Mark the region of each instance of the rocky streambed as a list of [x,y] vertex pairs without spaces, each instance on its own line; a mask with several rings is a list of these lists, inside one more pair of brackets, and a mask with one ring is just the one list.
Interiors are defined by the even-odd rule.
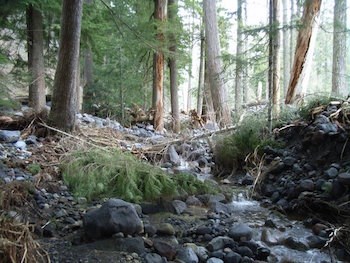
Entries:
[[[27,181],[38,186],[40,180],[50,182],[34,188],[32,197],[28,197],[22,207],[12,207],[6,214],[18,221],[28,221],[35,226],[35,232],[53,262],[145,262],[149,263],[166,262],[207,262],[211,263],[234,262],[346,262],[350,260],[346,244],[342,245],[336,242],[337,229],[341,232],[347,228],[346,222],[337,215],[330,214],[340,221],[342,225],[331,224],[322,214],[322,209],[330,209],[335,206],[326,206],[331,201],[341,204],[346,208],[349,195],[346,181],[349,165],[346,161],[349,151],[340,147],[348,137],[348,131],[339,129],[331,120],[320,117],[313,122],[283,130],[283,135],[289,142],[284,150],[266,148],[266,164],[259,190],[260,195],[256,197],[258,201],[247,198],[247,192],[254,180],[248,173],[241,180],[229,179],[214,183],[226,194],[184,196],[171,200],[160,199],[155,203],[130,204],[119,199],[101,200],[89,204],[86,199],[73,197],[66,185],[49,174],[36,176],[23,169],[27,164],[26,160],[34,155],[39,147],[45,147],[46,140],[32,136],[29,140],[21,140],[19,132],[0,131],[2,164],[0,168],[0,176],[3,182],[3,189],[11,185]],[[206,140],[184,141],[168,148],[162,162],[163,169],[175,174],[185,170],[204,180],[211,180],[212,155]],[[168,140],[163,135],[155,133],[151,126],[137,126],[127,129],[115,122],[81,114],[79,118],[82,124],[95,126],[98,130],[107,127],[133,135],[133,141],[123,141],[122,146],[131,151],[141,147],[146,139],[153,144]],[[293,220],[287,217],[285,212],[294,212],[300,216],[304,214],[303,220]],[[326,202],[317,211],[303,205],[320,205],[319,201]],[[327,148],[319,144],[328,141]],[[343,158],[340,162],[337,156],[342,153]],[[323,215],[331,213],[327,210]]]

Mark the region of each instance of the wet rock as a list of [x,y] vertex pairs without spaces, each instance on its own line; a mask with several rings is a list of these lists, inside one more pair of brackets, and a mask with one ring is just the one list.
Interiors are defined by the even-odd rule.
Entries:
[[176,259],[182,260],[183,262],[190,263],[198,263],[199,261],[198,257],[194,251],[191,247],[187,247],[183,248],[180,248],[177,252]]
[[328,179],[332,179],[336,178],[336,177],[338,174],[338,169],[335,168],[335,167],[331,167],[325,171],[324,174],[327,180]]
[[159,255],[155,253],[147,253],[144,258],[145,262],[148,263],[167,263],[167,260]]
[[235,241],[232,238],[223,236],[220,236],[216,237],[209,242],[207,246],[208,250],[212,252],[215,251],[222,249],[226,247],[235,247],[236,245]]
[[174,200],[171,202],[172,206],[172,207],[175,213],[179,215],[183,213],[187,208],[187,207],[186,203],[180,200]]
[[269,219],[265,220],[264,226],[271,228],[276,228],[276,224],[274,223],[272,219]]
[[244,185],[252,185],[254,182],[254,178],[250,175],[249,174],[245,175],[242,179],[241,184]]
[[301,251],[306,251],[310,248],[306,244],[299,240],[297,240],[293,237],[287,237],[283,242],[284,245],[289,248]]
[[175,257],[176,253],[176,249],[174,246],[167,242],[159,240],[155,240],[154,243],[154,248],[158,254],[164,257],[165,257],[169,260],[173,260]]
[[281,244],[280,243],[280,238],[278,233],[277,235],[275,230],[274,233],[273,233],[266,228],[264,228],[261,233],[261,241],[265,242],[268,245],[272,245],[272,246]]
[[218,201],[214,201],[209,203],[209,207],[210,211],[214,212],[220,214],[218,213],[228,214],[232,213],[233,209],[232,205],[228,204],[225,204]]
[[213,257],[209,258],[206,262],[207,263],[223,263],[225,262],[221,259]]
[[242,259],[241,255],[235,252],[232,251],[228,253],[224,256],[224,263],[240,263],[241,259]]
[[321,231],[324,231],[328,229],[329,228],[325,225],[321,223],[318,223],[312,226],[312,230],[315,235],[319,235]]
[[98,239],[111,236],[116,233],[121,232],[127,235],[131,235],[139,233],[143,231],[143,225],[133,205],[120,199],[110,199],[101,206],[101,208],[90,211],[85,214],[83,220],[83,224],[85,232],[88,238],[93,239]]
[[157,229],[156,233],[159,235],[171,235],[169,236],[175,235],[175,230],[173,226],[169,223],[163,223],[159,224],[156,228]]
[[175,147],[174,145],[170,145],[168,148],[167,154],[169,159],[170,163],[174,165],[180,165],[180,158],[177,152],[176,151]]
[[344,172],[346,173],[340,173],[338,176],[338,178],[339,182],[344,184],[345,185],[350,185],[350,173],[348,172]]
[[256,259],[264,261],[267,261],[267,259],[270,255],[271,253],[270,249],[269,249],[265,247],[260,247],[257,249],[256,258]]
[[319,236],[313,235],[307,237],[307,243],[310,248],[316,248],[320,249],[324,247],[326,245],[327,241],[328,240]]
[[20,131],[16,130],[15,131],[9,130],[0,130],[0,141],[2,141],[8,143],[13,143],[18,141],[20,137]]
[[210,257],[214,258],[223,259],[224,259],[224,256],[225,254],[223,250],[216,250],[218,251],[213,251],[210,255]]
[[208,203],[213,202],[222,202],[226,200],[225,195],[223,194],[217,194],[215,195],[210,195],[209,198]]
[[251,240],[253,234],[253,230],[247,225],[242,223],[240,223],[231,227],[228,235],[236,241],[247,241]]

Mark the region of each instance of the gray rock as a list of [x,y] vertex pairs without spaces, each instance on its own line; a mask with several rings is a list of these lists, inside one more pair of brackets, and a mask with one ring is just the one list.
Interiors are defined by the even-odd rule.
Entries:
[[230,204],[225,204],[218,201],[214,201],[209,203],[209,210],[215,213],[220,213],[229,214],[233,212],[233,206]]
[[200,262],[204,262],[208,259],[209,255],[208,257],[209,252],[208,251],[205,247],[201,246],[197,246],[196,244],[192,243],[187,243],[186,245],[192,248],[198,257],[200,261]]
[[196,234],[199,235],[211,234],[213,230],[213,228],[208,226],[199,226],[195,231]]
[[20,131],[16,130],[15,131],[9,130],[0,130],[0,141],[3,141],[7,143],[13,143],[18,141],[20,137]]
[[121,232],[127,235],[131,235],[141,233],[143,230],[143,224],[138,215],[133,205],[132,204],[119,199],[110,199],[101,206],[101,208],[90,211],[85,214],[83,220],[83,224],[85,232],[88,238],[93,239],[99,239],[105,237],[109,237],[116,233]]
[[324,172],[324,176],[325,175],[327,179],[332,179],[336,178],[336,177],[338,174],[338,169],[337,169],[334,167],[330,167],[329,169]]
[[167,263],[167,260],[159,255],[155,253],[147,253],[144,258],[145,262],[148,263]]
[[227,263],[240,263],[241,259],[242,259],[241,255],[235,252],[231,251],[232,252],[227,253],[224,258],[224,262]]
[[270,249],[269,249],[265,247],[259,247],[257,250],[256,255],[256,259],[264,261],[267,261],[267,259],[270,255],[271,253]]
[[176,213],[178,215],[182,214],[187,208],[187,207],[186,203],[180,200],[173,200],[171,204],[172,204],[172,209],[173,207],[174,213]]
[[251,240],[253,234],[253,230],[247,225],[242,223],[238,223],[230,228],[229,232],[229,236],[235,240],[236,241],[247,241]]
[[222,249],[226,247],[233,247],[235,244],[234,240],[232,238],[224,236],[220,236],[216,237],[209,242],[207,246],[208,250],[212,252],[215,251]]
[[170,162],[171,163],[174,165],[180,165],[180,158],[174,146],[175,145],[170,145],[168,148],[167,154]]
[[224,263],[224,261],[218,258],[213,257],[209,258],[206,262],[207,263]]
[[307,237],[307,243],[310,248],[316,248],[320,249],[324,247],[326,245],[327,241],[328,240],[319,236],[313,235]]
[[237,248],[237,252],[243,257],[246,256],[252,258],[254,255],[252,251],[249,247],[245,246],[241,246]]
[[159,224],[156,228],[157,229],[156,233],[160,235],[175,235],[175,230],[173,226],[169,223],[163,223]]
[[338,176],[338,180],[339,182],[344,184],[346,185],[350,185],[350,173],[348,172],[344,172],[346,173],[340,173]]
[[199,261],[198,257],[194,251],[191,247],[186,247],[184,248],[180,248],[177,252],[176,260],[177,259],[184,261],[182,262],[191,263],[198,263]]
[[14,145],[15,147],[21,150],[25,150],[27,145],[26,146],[26,142],[22,140],[18,140]]
[[283,159],[283,163],[287,166],[291,167],[296,163],[297,159],[293,157],[287,156],[289,157],[286,157]]
[[289,236],[291,237],[287,237],[283,242],[284,245],[289,248],[301,251],[307,251],[309,249],[308,245],[303,242],[299,240],[297,240],[293,237]]
[[197,197],[193,196],[189,196],[186,200],[186,204],[192,206],[202,206],[203,204]]
[[318,129],[324,132],[325,133],[333,133],[337,132],[337,128],[338,128],[336,124],[330,123],[325,123],[323,124],[319,124],[317,125],[317,129]]
[[209,198],[208,202],[210,203],[211,202],[217,202],[215,201],[220,202],[225,201],[226,199],[224,194],[219,194],[221,193],[214,195],[210,195]]
[[174,246],[167,242],[159,240],[155,240],[154,243],[154,248],[158,254],[165,257],[169,260],[173,260],[175,257],[176,253],[176,249]]
[[305,180],[301,180],[300,183],[300,187],[302,191],[313,191],[315,187],[313,180],[309,179],[303,179]]

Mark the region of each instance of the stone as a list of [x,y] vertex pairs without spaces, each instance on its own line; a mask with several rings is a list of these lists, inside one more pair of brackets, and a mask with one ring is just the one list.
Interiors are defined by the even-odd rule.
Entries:
[[254,178],[249,174],[245,175],[242,179],[241,184],[244,185],[252,185],[254,182]]
[[20,131],[16,130],[15,131],[9,130],[0,130],[0,141],[2,141],[8,143],[14,143],[18,141],[20,137]]
[[257,250],[256,255],[256,259],[264,261],[267,261],[267,259],[270,255],[271,253],[270,249],[269,249],[265,247],[259,247]]
[[266,220],[265,221],[264,226],[271,228],[276,228],[276,225],[272,219],[268,219]]
[[174,165],[180,165],[180,158],[177,152],[176,151],[175,147],[174,145],[170,145],[168,148],[167,153],[170,163]]
[[145,262],[148,263],[167,263],[167,260],[159,255],[155,253],[147,253],[144,257]]
[[312,192],[314,190],[315,186],[313,180],[309,179],[303,179],[305,180],[301,180],[299,185],[301,189],[301,191],[308,191]]
[[148,223],[149,224],[145,224],[144,227],[144,232],[148,237],[152,237],[156,234],[157,230],[158,229],[154,226]]
[[315,248],[319,249],[323,248],[326,244],[327,243],[327,239],[319,236],[313,235],[311,235],[306,238],[308,246],[311,248]]
[[221,259],[213,257],[209,258],[206,262],[207,263],[223,263],[225,262]]
[[283,162],[286,166],[291,167],[296,163],[297,159],[293,157],[289,156],[287,158],[286,156],[283,160]]
[[262,241],[268,245],[272,246],[279,245],[280,243],[280,239],[279,234],[275,234],[278,232],[276,231],[273,232],[266,228],[263,228],[261,232],[261,241]]
[[25,150],[27,145],[26,146],[26,142],[22,140],[18,140],[15,144],[14,142],[14,146],[18,149],[23,150]]
[[228,253],[224,256],[224,263],[240,263],[241,259],[242,259],[241,255],[235,252],[232,251]]
[[233,212],[233,208],[232,205],[228,204],[225,204],[218,201],[214,201],[209,203],[209,210],[215,213],[220,213],[229,214]]
[[184,247],[186,248],[182,248],[178,249],[176,257],[176,259],[182,260],[183,262],[190,263],[197,263],[199,262],[199,258],[198,257],[194,251],[191,247]]
[[183,213],[187,208],[187,207],[186,203],[180,200],[173,200],[171,203],[175,214],[179,215]]
[[111,236],[116,233],[121,232],[127,235],[131,235],[141,233],[143,230],[143,224],[136,211],[133,205],[120,199],[110,199],[101,206],[100,208],[92,210],[86,213],[83,218],[83,225],[85,232],[86,236],[91,239],[98,239]]
[[186,204],[190,206],[203,206],[203,204],[197,197],[192,195],[193,196],[189,196],[186,200]]
[[211,228],[213,227],[205,226],[199,226],[195,231],[196,234],[199,235],[211,234],[213,229]]
[[343,172],[345,173],[340,173],[338,176],[338,180],[339,182],[344,184],[345,185],[350,185],[350,173],[348,172]]
[[324,174],[327,180],[328,179],[332,179],[336,178],[336,177],[338,174],[338,169],[335,168],[335,167],[331,167],[325,171]]
[[216,250],[218,251],[213,251],[210,255],[210,257],[221,259],[224,259],[225,254],[223,250]]
[[159,235],[168,235],[172,236],[175,235],[175,230],[173,226],[169,223],[163,223],[159,224],[156,228],[157,229],[156,233]]
[[173,260],[174,259],[176,254],[176,250],[174,246],[167,242],[159,240],[155,240],[154,243],[154,248],[158,254],[165,257],[169,260]]
[[225,195],[220,193],[221,194],[211,195],[209,197],[208,203],[213,202],[222,202],[226,200]]
[[321,231],[327,230],[328,228],[327,226],[321,223],[316,223],[316,224],[312,226],[312,231],[315,235],[319,235]]
[[252,251],[249,247],[245,246],[239,246],[236,251],[238,253],[243,257],[246,256],[252,258],[254,255]]
[[234,240],[232,238],[224,236],[219,236],[214,238],[208,243],[207,247],[210,252],[216,251],[222,249],[223,249],[226,247],[232,247],[236,246],[236,244]]
[[253,230],[247,225],[242,223],[238,223],[238,224],[232,226],[229,231],[229,237],[233,238],[236,241],[250,241],[253,235]]
[[284,239],[283,243],[286,247],[297,250],[302,251],[307,251],[309,249],[308,245],[303,242],[299,240],[297,240],[293,237],[290,236],[285,239]]

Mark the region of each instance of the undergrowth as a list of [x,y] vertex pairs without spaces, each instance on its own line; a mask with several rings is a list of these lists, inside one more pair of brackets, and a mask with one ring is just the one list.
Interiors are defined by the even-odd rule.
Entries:
[[227,171],[233,171],[241,168],[247,155],[257,150],[258,153],[261,153],[264,147],[268,145],[275,147],[282,147],[281,143],[274,140],[273,136],[269,132],[267,123],[264,117],[254,115],[246,118],[231,135],[218,138],[215,148],[215,156],[216,162],[220,169],[223,169]]
[[85,197],[89,200],[97,199],[105,197],[118,197],[131,202],[140,202],[144,200],[154,200],[161,197],[171,197],[184,194],[192,194],[210,192],[214,190],[207,184],[200,181],[191,175],[169,175],[159,168],[138,159],[130,154],[115,150],[109,152],[98,149],[91,149],[87,151],[77,151],[71,154],[63,163],[62,167],[64,180],[72,190],[75,196],[80,197]]

